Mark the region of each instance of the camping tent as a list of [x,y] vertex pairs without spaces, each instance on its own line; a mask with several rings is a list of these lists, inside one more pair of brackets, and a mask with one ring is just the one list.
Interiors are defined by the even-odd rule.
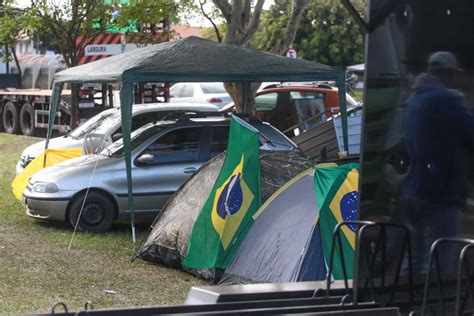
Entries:
[[[243,82],[243,96],[248,94],[250,82],[279,81],[304,81],[333,80],[337,82],[339,89],[340,107],[344,120],[346,111],[345,90],[345,80],[344,73],[339,72],[328,66],[303,60],[289,58],[223,43],[219,43],[196,37],[189,37],[181,40],[153,45],[79,66],[70,68],[55,74],[53,92],[51,100],[49,125],[46,146],[51,135],[62,83],[121,83],[120,95],[122,120],[123,141],[128,183],[128,202],[132,217],[132,231],[133,229],[133,199],[131,179],[130,143],[133,83],[141,82],[193,82],[200,81],[215,82],[219,81],[228,82]],[[347,128],[344,133],[345,144],[347,145]],[[247,98],[243,98],[243,106],[246,107]]]
[[[226,270],[220,282],[226,284],[264,282],[273,283],[322,280],[326,278],[328,258],[330,252],[327,246],[331,243],[332,231],[337,223],[346,220],[352,220],[357,218],[357,203],[348,203],[347,197],[354,197],[352,202],[357,202],[357,185],[358,177],[357,164],[348,164],[341,166],[321,165],[307,170],[294,178],[273,194],[261,207],[254,216],[254,222]],[[346,267],[351,266],[354,248],[345,250]],[[336,218],[333,222],[326,220],[334,214]],[[355,234],[349,231],[350,239],[355,239]],[[351,182],[347,181],[349,175],[355,175]],[[335,266],[341,263],[336,257]],[[339,279],[341,275],[333,274],[335,278]]]
[[[313,186],[314,178],[314,168],[311,168],[294,178],[277,191],[260,209],[254,216],[255,222],[237,251],[231,263],[226,270],[220,283],[277,282],[289,282],[305,280],[324,280],[326,276],[326,268],[319,238],[318,213]],[[303,260],[307,258],[313,260]]]
[[[212,189],[224,162],[225,156],[223,152],[209,161],[187,180],[169,201],[156,218],[152,226],[150,233],[137,252],[137,257],[146,261],[163,264],[176,268],[182,268],[191,273],[205,279],[214,279],[221,274],[217,275],[215,270],[203,269],[195,270],[188,269],[181,264],[187,253],[191,232],[197,217]],[[261,182],[260,180],[262,201],[266,201],[274,192],[301,172],[313,166],[313,163],[295,151],[288,152],[280,151],[270,151],[262,150],[260,154]]]

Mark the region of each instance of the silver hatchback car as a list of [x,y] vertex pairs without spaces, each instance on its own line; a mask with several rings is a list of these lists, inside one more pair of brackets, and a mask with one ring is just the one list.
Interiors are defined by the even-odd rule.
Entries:
[[[130,216],[127,201],[128,191],[122,140],[118,140],[97,155],[82,156],[42,170],[31,177],[23,195],[28,215],[37,219],[65,221],[75,225],[80,214],[79,229],[85,231],[100,232],[108,230],[116,219],[126,219]],[[187,178],[198,170],[200,166],[214,156],[224,151],[227,146],[229,127],[229,119],[218,115],[205,117],[201,114],[182,113],[175,118],[170,118],[146,125],[132,133],[132,172],[134,203],[137,217],[153,218]],[[251,120],[251,124],[261,132],[261,149],[276,151],[289,151],[297,148],[295,144],[275,128],[268,124]]]

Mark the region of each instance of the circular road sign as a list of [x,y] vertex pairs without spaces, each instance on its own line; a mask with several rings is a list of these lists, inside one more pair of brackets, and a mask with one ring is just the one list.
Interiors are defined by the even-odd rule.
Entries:
[[296,49],[292,48],[289,48],[286,53],[286,57],[293,58],[297,58],[297,53]]

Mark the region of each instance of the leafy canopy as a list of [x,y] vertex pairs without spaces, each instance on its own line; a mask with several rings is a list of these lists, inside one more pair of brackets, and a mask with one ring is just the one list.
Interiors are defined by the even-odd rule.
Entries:
[[[339,1],[329,0],[311,0],[302,18],[293,46],[297,49],[299,58],[314,61],[336,67],[340,69],[352,64],[362,63],[364,59],[364,39],[358,27]],[[262,17],[260,31],[254,36],[253,45],[260,50],[269,50],[282,35],[282,31],[288,19],[288,12],[291,4],[291,0],[276,0],[273,6]],[[351,1],[363,17],[367,6],[366,0]]]

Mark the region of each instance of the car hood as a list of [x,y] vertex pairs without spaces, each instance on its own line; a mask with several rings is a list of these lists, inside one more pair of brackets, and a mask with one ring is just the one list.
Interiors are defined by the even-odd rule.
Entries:
[[123,163],[123,158],[113,158],[102,155],[86,155],[71,159],[70,159],[50,167],[45,168],[34,174],[29,181],[30,183],[41,182],[54,182],[63,190],[75,189],[77,187],[83,187],[88,184],[91,176],[94,171],[105,171],[118,163]]
[[[52,138],[49,143],[48,148],[53,149],[79,148],[82,148],[83,144],[83,139],[74,139],[70,137],[64,136]],[[33,158],[37,157],[40,153],[44,151],[45,145],[45,140],[36,143],[31,145],[26,148],[22,153],[22,157],[26,157]]]

